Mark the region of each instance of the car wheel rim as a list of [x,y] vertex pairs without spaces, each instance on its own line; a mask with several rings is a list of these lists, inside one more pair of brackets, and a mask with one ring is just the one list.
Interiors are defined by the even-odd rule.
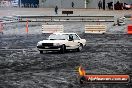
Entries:
[[79,49],[80,50],[82,50],[82,46],[80,44]]

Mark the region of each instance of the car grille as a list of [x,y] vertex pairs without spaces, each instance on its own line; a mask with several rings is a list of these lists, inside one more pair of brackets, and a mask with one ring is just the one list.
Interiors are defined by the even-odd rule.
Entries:
[[42,43],[42,46],[53,46],[53,43]]

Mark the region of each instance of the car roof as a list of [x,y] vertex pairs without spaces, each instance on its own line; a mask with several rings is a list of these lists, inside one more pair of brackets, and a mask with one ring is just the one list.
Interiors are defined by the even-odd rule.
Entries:
[[52,33],[55,34],[77,34],[75,33]]

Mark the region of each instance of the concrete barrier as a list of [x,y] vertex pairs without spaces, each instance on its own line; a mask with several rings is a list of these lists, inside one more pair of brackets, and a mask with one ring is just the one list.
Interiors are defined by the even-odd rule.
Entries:
[[85,33],[98,33],[96,34],[100,33],[98,34],[106,33],[106,26],[104,25],[85,25]]
[[127,31],[128,34],[132,34],[132,24],[129,24],[127,28],[128,28]]
[[59,32],[63,32],[64,28],[63,25],[42,25],[42,33],[50,33]]

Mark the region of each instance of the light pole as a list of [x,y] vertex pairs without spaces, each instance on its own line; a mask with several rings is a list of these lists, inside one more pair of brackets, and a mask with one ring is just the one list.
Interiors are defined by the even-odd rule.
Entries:
[[20,3],[19,7],[21,8],[21,0],[19,0],[19,5]]
[[87,1],[86,0],[84,1],[85,5],[85,8],[87,8]]
[[103,8],[105,11],[105,0],[103,0]]
[[62,0],[61,1],[61,10],[62,8]]
[[113,10],[115,10],[114,6],[115,2],[115,0],[113,0]]

